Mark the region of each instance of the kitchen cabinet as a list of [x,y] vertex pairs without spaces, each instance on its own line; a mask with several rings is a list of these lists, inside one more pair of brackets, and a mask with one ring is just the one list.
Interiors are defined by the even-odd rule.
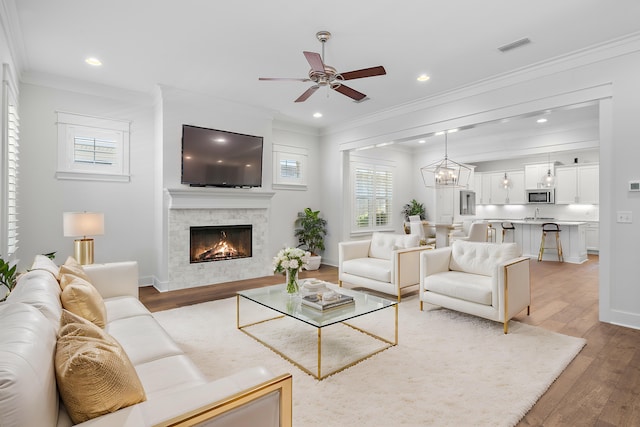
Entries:
[[586,249],[591,252],[599,252],[599,222],[588,222],[586,230]]
[[[489,172],[476,174],[474,181],[474,186],[476,189],[476,202],[479,204],[494,204],[498,205],[507,204],[525,204],[524,177],[524,171],[507,171],[507,177],[512,181],[512,186],[508,190],[503,188],[501,184],[504,178],[505,172]],[[477,188],[481,189],[479,192]]]
[[587,204],[599,204],[599,164],[584,164],[558,167],[556,170],[556,181],[555,204],[572,204],[576,203]]
[[556,173],[554,172],[555,167],[553,163],[542,163],[538,164],[527,164],[524,171],[525,177],[525,189],[537,189],[542,188],[542,178],[550,169],[552,174]]
[[482,191],[482,173],[480,173],[474,172],[473,190],[475,191],[476,195],[476,204],[483,204]]
[[525,181],[525,171],[515,171],[508,173],[508,178],[512,181],[512,185],[509,190],[508,197],[508,204],[526,204]]

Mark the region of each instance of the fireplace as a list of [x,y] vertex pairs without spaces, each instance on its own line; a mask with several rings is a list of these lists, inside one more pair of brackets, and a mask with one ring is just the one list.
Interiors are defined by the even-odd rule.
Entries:
[[190,263],[196,263],[218,261],[252,257],[252,225],[243,225],[204,226],[190,227]]

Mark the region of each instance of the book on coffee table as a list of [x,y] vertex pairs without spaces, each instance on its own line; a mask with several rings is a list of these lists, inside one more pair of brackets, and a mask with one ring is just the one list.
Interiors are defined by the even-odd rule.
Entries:
[[333,308],[335,308],[354,303],[354,299],[352,296],[336,293],[336,297],[328,300],[324,300],[316,294],[309,295],[302,297],[302,304],[319,310],[327,310]]

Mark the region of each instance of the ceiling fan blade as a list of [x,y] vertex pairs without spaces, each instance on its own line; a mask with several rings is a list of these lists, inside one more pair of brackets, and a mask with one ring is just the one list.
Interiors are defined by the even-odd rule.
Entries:
[[294,101],[297,102],[303,102],[309,98],[319,87],[320,86],[314,85],[308,89],[300,96]]
[[349,80],[362,78],[382,75],[386,75],[386,71],[382,65],[374,67],[358,70],[342,73],[340,74],[344,80]]
[[311,67],[314,71],[324,73],[325,69],[324,64],[320,55],[320,54],[314,52],[302,51],[305,56]]
[[347,86],[340,84],[342,85],[335,85],[331,88],[355,100],[356,101],[360,101],[367,97],[366,96],[366,95],[351,88]]
[[264,78],[260,77],[259,80],[262,81],[296,81],[307,82],[312,81],[308,78]]

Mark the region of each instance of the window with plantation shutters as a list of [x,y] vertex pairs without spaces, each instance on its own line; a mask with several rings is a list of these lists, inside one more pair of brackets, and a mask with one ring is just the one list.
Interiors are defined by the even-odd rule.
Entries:
[[7,243],[7,255],[11,256],[15,253],[18,247],[18,223],[17,200],[18,178],[19,144],[19,117],[16,105],[9,104],[8,107],[7,129],[8,133],[7,138],[8,145],[7,150],[8,153],[7,158],[8,162],[7,167]]
[[392,228],[392,216],[393,171],[391,167],[383,165],[361,163],[351,162],[353,203],[352,208],[352,232],[361,232]]
[[273,144],[273,189],[306,190],[306,182],[308,151],[306,148]]
[[95,117],[69,113],[58,112],[58,170],[55,176],[59,179],[73,179],[119,181],[129,181],[129,131],[130,123],[126,121]]
[[13,259],[18,248],[18,218],[19,213],[17,204],[20,126],[17,101],[18,93],[11,67],[7,64],[3,64],[3,72],[2,103],[0,110],[2,114],[2,150],[0,150],[0,200],[0,256],[6,260]]

